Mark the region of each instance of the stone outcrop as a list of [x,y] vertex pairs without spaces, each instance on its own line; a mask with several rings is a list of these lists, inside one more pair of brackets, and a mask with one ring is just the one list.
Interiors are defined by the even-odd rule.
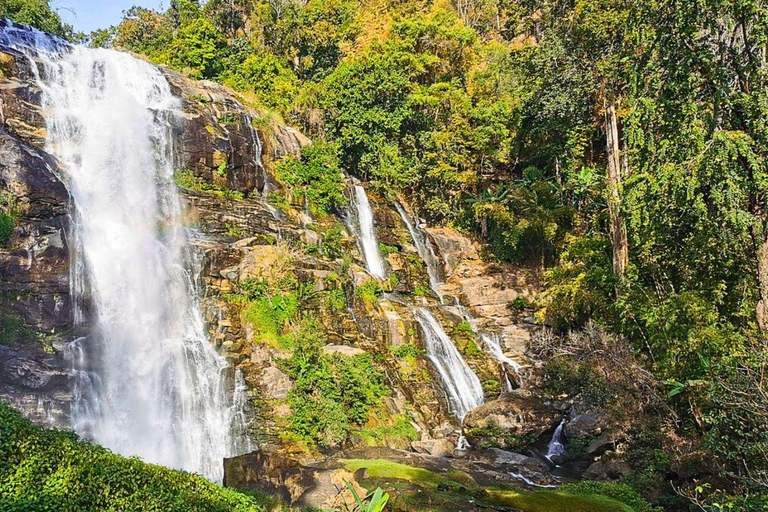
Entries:
[[540,397],[520,389],[514,392],[507,394],[496,400],[488,402],[472,410],[464,420],[464,431],[470,443],[479,447],[499,447],[519,450],[535,442],[542,434],[553,429],[561,419],[561,414]]

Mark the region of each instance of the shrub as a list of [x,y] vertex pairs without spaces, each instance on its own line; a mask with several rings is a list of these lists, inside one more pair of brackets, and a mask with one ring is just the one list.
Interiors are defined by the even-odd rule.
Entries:
[[288,397],[291,413],[288,421],[290,431],[304,441],[326,447],[334,447],[345,443],[352,425],[362,426],[367,420],[372,409],[377,406],[387,390],[383,375],[374,364],[369,354],[348,357],[337,354],[330,356],[322,352],[321,348],[327,340],[314,319],[304,319],[300,329],[292,334],[292,342],[295,349],[292,357],[283,363],[284,368],[295,384]]
[[363,284],[356,288],[356,294],[367,304],[373,304],[377,298],[383,291],[379,283],[375,279],[371,279]]
[[249,497],[214,484],[199,476],[146,463],[136,458],[123,458],[102,447],[83,442],[74,433],[38,428],[0,400],[0,509],[5,511],[40,510],[74,511],[78,510],[97,510],[230,511],[256,512],[263,510]]
[[0,247],[7,247],[14,230],[15,226],[15,221],[13,216],[9,214],[5,213],[0,213]]
[[338,148],[334,144],[318,142],[303,148],[301,159],[289,158],[276,165],[276,176],[279,181],[293,190],[296,197],[303,203],[306,199],[318,214],[329,214],[332,208],[341,206],[346,203],[346,199],[342,192],[344,185],[341,169],[339,165]]

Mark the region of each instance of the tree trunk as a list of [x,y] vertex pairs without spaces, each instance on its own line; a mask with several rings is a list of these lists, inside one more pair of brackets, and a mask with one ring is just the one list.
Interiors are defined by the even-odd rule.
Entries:
[[622,168],[626,166],[626,159],[622,159],[615,102],[606,102],[605,109],[605,119],[607,139],[608,168],[607,183],[607,198],[611,228],[611,238],[613,254],[613,270],[616,275],[621,277],[625,274],[628,263],[628,243],[625,223],[621,215],[621,204]]
[[757,249],[757,258],[759,293],[760,298],[756,309],[758,325],[764,336],[768,335],[768,235],[768,231],[764,227],[762,236]]

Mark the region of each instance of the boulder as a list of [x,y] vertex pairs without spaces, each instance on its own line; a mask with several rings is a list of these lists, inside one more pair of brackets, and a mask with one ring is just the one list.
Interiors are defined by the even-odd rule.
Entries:
[[609,481],[616,480],[629,475],[633,472],[627,463],[620,459],[610,459],[608,460],[600,460],[591,464],[583,474],[584,479]]
[[572,439],[589,439],[600,435],[611,425],[607,415],[599,411],[583,411],[579,404],[575,404],[568,415],[563,430],[567,438]]
[[428,454],[435,457],[453,457],[453,453],[455,448],[454,444],[448,439],[435,439],[431,440],[415,441],[411,443],[411,447],[418,453]]
[[557,410],[541,398],[523,390],[517,390],[505,395],[496,400],[490,401],[472,410],[464,420],[464,431],[471,445],[479,447],[496,447],[522,449],[526,445],[536,441],[539,436],[552,428],[561,418]]
[[617,443],[624,439],[623,435],[610,431],[606,431],[591,443],[586,449],[586,453],[592,455],[599,455],[611,449],[615,449]]

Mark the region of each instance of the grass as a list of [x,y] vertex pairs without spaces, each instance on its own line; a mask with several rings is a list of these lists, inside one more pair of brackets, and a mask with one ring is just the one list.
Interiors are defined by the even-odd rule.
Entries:
[[[343,461],[346,469],[353,472],[366,467],[370,480],[388,490],[402,488],[395,482],[389,483],[387,479],[406,481],[421,489],[415,492],[411,489],[393,503],[403,503],[407,510],[423,512],[430,510],[451,510],[457,501],[467,500],[467,494],[481,489],[471,476],[459,470],[452,470],[442,474],[381,459],[372,460],[348,459]],[[573,493],[568,492],[567,488],[559,490],[519,491],[492,489],[486,489],[481,501],[491,505],[515,507],[523,512],[644,512],[646,508],[640,497],[635,493],[624,501],[644,505],[635,508],[616,499],[597,493],[587,493],[585,489],[574,489]],[[455,488],[463,487],[467,490],[461,494],[433,493],[440,483],[448,484]],[[610,491],[610,484],[603,484],[604,491]],[[422,501],[426,502],[424,506],[417,504]],[[436,501],[440,504],[435,509]]]

